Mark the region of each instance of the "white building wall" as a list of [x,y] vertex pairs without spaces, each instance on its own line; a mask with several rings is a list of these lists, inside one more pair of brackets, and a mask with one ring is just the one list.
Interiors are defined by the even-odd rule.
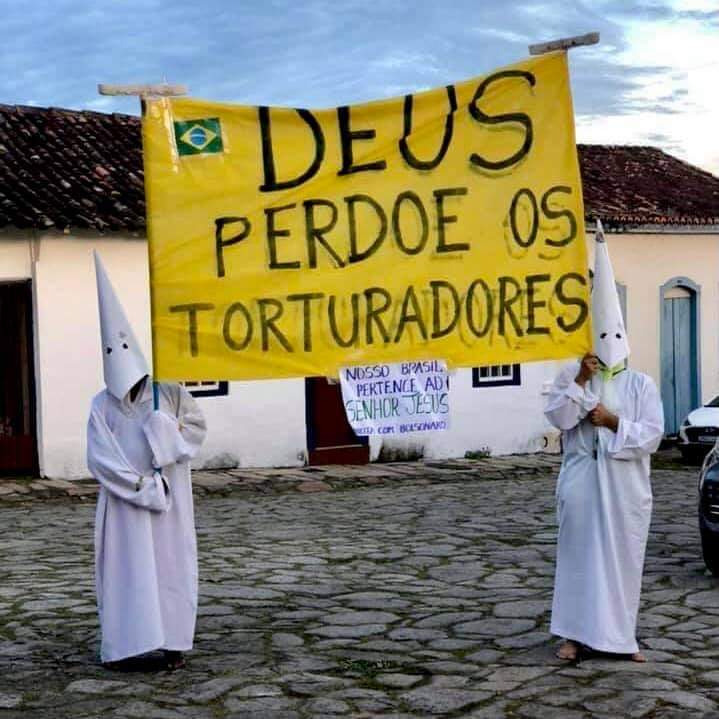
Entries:
[[13,280],[22,280],[31,278],[32,268],[33,232],[23,232],[16,230],[9,230],[0,228],[0,280],[8,281]]
[[[102,370],[99,337],[97,305],[91,251],[93,243],[70,237],[45,237],[40,240],[34,268],[36,385],[40,425],[38,449],[40,469],[42,476],[68,478],[86,476],[85,451],[85,429],[91,397],[102,388]],[[132,261],[131,242],[121,241],[113,252],[128,263]],[[128,314],[134,317],[136,298],[131,296],[128,302]],[[139,340],[144,341],[143,326],[137,326]]]
[[[91,398],[104,387],[92,249],[98,249],[148,359],[151,355],[149,297],[146,242],[129,236],[61,235],[56,233],[39,235],[16,233],[17,240],[0,236],[0,280],[34,278],[35,315],[35,345],[39,459],[41,475],[50,477],[73,478],[87,476],[85,430]],[[306,450],[304,383],[301,379],[271,382],[231,383],[229,396],[198,399],[208,420],[209,436],[197,461],[198,466],[298,465],[303,463]],[[30,248],[34,248],[34,264]]]
[[390,453],[405,450],[408,456],[419,455],[429,458],[463,457],[466,452],[490,452],[494,455],[558,450],[558,434],[545,419],[543,414],[544,394],[547,383],[553,380],[562,364],[561,362],[537,362],[521,364],[521,386],[472,387],[472,369],[461,369],[450,375],[450,429],[446,431],[419,433],[389,439],[376,436],[370,438],[371,459],[375,459],[383,448]]
[[223,397],[198,398],[208,423],[208,435],[197,462],[202,467],[255,466],[303,466],[307,453],[305,421],[305,398],[304,379],[287,379],[246,382],[230,382],[228,395]]
[[617,281],[627,286],[627,329],[631,350],[629,363],[631,367],[649,374],[661,389],[661,363],[660,340],[661,316],[660,287],[673,278],[685,276],[701,287],[700,307],[701,400],[708,401],[719,393],[719,323],[716,318],[719,308],[719,234],[715,233],[635,233],[607,234],[607,240]]
[[[0,231],[0,280],[30,278],[34,279],[36,387],[38,397],[39,453],[41,473],[50,477],[85,477],[85,427],[90,399],[103,385],[92,249],[98,248],[149,359],[150,335],[146,245],[143,237]],[[659,379],[659,286],[676,275],[687,276],[701,286],[701,315],[702,393],[705,400],[719,392],[719,324],[715,321],[719,302],[719,236],[695,234],[608,235],[617,280],[627,285],[629,338],[633,348],[631,365]],[[494,455],[556,449],[556,435],[542,416],[542,387],[556,375],[559,362],[522,364],[520,387],[472,388],[471,370],[460,370],[451,377],[451,429],[445,432],[421,433],[386,441],[385,449],[399,448],[410,455],[420,453],[429,458],[462,457],[467,451],[489,450]],[[211,431],[197,463],[201,466],[283,466],[303,464],[306,451],[304,380],[231,382],[228,397],[200,398]],[[373,436],[370,445],[373,460],[379,455],[384,439]]]
[[[53,234],[39,238],[35,274],[38,321],[36,345],[40,433],[40,467],[45,477],[86,477],[85,448],[85,426],[90,398],[103,388],[101,357],[92,249],[98,249],[146,355],[151,356],[150,319],[146,244],[143,238],[130,239],[124,236],[60,236]],[[306,455],[305,396],[303,379],[230,383],[229,396],[199,398],[208,422],[208,438],[195,464],[206,467],[302,465]],[[406,439],[396,440],[397,446],[413,450],[420,446],[424,457],[441,458],[462,456],[468,451],[488,450],[495,454],[538,451],[553,446],[551,430],[541,413],[543,383],[555,375],[555,363],[537,363],[522,365],[522,384],[516,387],[472,388],[471,370],[459,370],[451,379],[452,428],[448,432],[414,434]],[[373,460],[380,453],[381,441],[374,437],[371,450]]]

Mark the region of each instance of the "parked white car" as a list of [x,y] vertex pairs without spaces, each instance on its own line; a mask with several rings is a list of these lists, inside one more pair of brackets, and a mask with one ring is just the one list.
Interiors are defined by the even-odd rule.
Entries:
[[702,459],[714,445],[719,437],[719,395],[705,405],[690,412],[681,425],[678,434],[678,445],[684,460],[689,461]]

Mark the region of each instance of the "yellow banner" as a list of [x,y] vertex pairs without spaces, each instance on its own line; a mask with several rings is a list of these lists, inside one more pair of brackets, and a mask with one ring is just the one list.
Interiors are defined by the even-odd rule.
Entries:
[[566,54],[558,53],[534,58],[469,81],[404,97],[319,111],[229,105],[191,99],[149,99],[142,116],[149,238],[155,375],[159,379],[238,379],[335,375],[339,367],[416,359],[444,358],[450,366],[474,366],[579,356],[590,348],[588,286],[582,198]]

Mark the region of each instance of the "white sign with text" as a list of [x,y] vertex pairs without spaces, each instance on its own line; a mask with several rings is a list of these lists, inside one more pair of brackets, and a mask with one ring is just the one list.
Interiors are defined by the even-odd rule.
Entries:
[[442,360],[425,360],[360,366],[341,368],[340,381],[344,406],[349,423],[358,436],[382,435],[389,436],[417,432],[445,430],[449,428],[449,380],[446,363]]

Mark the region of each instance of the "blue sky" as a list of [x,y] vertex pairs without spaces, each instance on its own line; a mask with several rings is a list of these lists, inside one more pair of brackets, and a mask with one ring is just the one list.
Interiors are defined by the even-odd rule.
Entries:
[[137,99],[98,97],[96,84],[165,81],[187,83],[193,96],[241,103],[323,107],[359,102],[441,85],[474,76],[525,57],[529,43],[598,30],[603,39],[598,46],[570,51],[578,140],[584,142],[652,144],[719,175],[719,94],[715,78],[719,70],[719,3],[715,0],[378,0],[39,0],[27,3],[5,1],[3,11],[3,42],[0,48],[0,103],[63,107],[137,113]]

